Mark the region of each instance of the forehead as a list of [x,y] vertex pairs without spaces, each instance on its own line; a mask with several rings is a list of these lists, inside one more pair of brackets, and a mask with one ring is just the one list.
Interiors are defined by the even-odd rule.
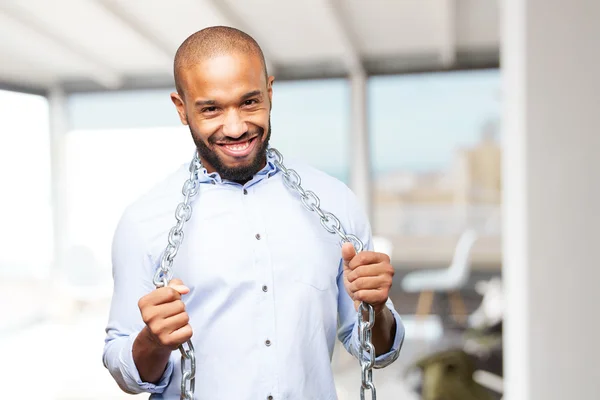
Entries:
[[213,56],[200,61],[180,71],[180,75],[186,96],[192,99],[202,98],[209,99],[225,99],[243,95],[249,91],[260,90],[266,87],[265,74],[260,57],[256,55],[239,53],[233,53]]

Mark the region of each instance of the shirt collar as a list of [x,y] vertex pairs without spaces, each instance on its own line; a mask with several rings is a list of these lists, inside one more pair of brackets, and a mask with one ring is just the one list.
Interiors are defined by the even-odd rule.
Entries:
[[[244,185],[244,187],[248,187],[274,175],[279,171],[275,163],[275,157],[272,156],[270,152],[267,152],[267,161],[265,166],[255,174],[253,178]],[[201,167],[198,175],[199,183],[220,184],[240,185],[238,183],[222,179],[220,175],[216,172],[208,173],[205,167]]]

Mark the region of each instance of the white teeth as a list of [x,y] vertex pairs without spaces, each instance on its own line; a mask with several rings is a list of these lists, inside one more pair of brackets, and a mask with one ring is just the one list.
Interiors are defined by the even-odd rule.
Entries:
[[241,144],[225,145],[228,149],[235,151],[240,151],[244,150],[249,147],[250,143],[249,141]]

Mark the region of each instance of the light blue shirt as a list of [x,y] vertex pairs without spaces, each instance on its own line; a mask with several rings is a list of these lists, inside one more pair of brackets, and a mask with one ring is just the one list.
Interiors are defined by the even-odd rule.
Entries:
[[[199,194],[192,200],[193,214],[184,229],[184,239],[173,266],[174,278],[180,278],[192,291],[183,297],[193,330],[192,340],[196,354],[196,399],[243,400],[269,399],[280,400],[337,399],[331,362],[336,336],[357,360],[359,348],[357,313],[343,283],[340,238],[322,228],[317,215],[304,207],[297,195],[284,185],[281,173],[270,159],[267,166],[245,185],[224,181],[216,174],[201,173]],[[128,393],[150,392],[153,399],[179,399],[181,375],[179,351],[173,351],[161,381],[154,385],[141,380],[132,357],[132,345],[138,333],[144,326],[138,306],[138,299],[155,289],[152,279],[166,245],[169,231],[175,223],[174,210],[182,200],[181,187],[189,176],[186,164],[126,209],[116,230],[112,249],[114,290],[102,360],[120,387]],[[304,189],[313,191],[320,197],[322,210],[331,212],[339,218],[346,232],[356,234],[365,244],[365,249],[372,249],[370,225],[355,196],[343,183],[307,165],[286,160],[284,164],[300,173]],[[396,332],[392,350],[376,358],[376,367],[381,368],[397,359],[404,337],[404,327],[390,300],[386,303],[396,319]],[[360,381],[360,370],[357,362],[357,385]]]

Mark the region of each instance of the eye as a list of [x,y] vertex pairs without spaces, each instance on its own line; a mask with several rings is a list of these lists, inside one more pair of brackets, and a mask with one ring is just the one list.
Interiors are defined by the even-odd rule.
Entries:
[[206,107],[201,110],[202,113],[212,113],[217,111],[217,107],[213,106],[208,106],[210,107]]
[[242,103],[246,106],[250,106],[258,103],[259,102],[255,99],[249,99],[243,102],[245,103]]

